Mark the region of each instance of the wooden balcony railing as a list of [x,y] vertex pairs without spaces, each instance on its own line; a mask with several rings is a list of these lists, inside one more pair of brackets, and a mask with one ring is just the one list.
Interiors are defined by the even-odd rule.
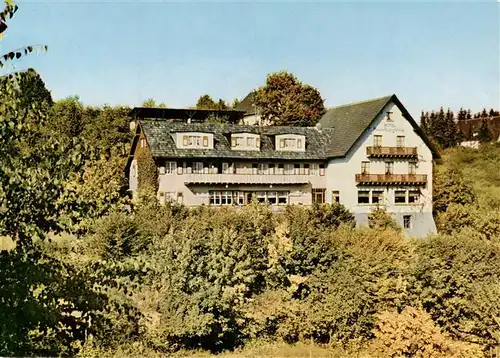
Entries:
[[287,174],[264,175],[244,174],[184,174],[183,179],[186,184],[306,184],[310,182],[311,176],[307,175]]
[[417,151],[417,147],[396,147],[368,146],[367,149],[367,155],[370,157],[406,157],[408,158],[413,157],[417,157],[418,155]]
[[404,185],[425,186],[427,182],[427,175],[423,174],[356,174],[356,181],[358,184],[381,185]]

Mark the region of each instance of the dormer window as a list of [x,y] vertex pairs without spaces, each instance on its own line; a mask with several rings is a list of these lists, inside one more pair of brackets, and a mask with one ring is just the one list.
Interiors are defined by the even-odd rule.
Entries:
[[258,134],[248,133],[235,133],[231,135],[231,145],[232,149],[237,150],[260,150],[260,137]]
[[305,151],[305,138],[303,135],[289,134],[282,135],[276,135],[276,149],[286,151]]
[[177,147],[180,148],[194,148],[209,149],[213,148],[213,133],[198,133],[192,132],[188,133],[184,132],[185,133],[177,133],[176,139]]

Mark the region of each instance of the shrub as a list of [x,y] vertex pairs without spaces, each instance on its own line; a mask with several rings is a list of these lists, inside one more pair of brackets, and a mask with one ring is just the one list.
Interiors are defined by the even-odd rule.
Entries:
[[402,229],[397,223],[391,215],[384,209],[380,208],[376,208],[376,209],[369,213],[368,219],[369,227],[375,229],[391,229],[397,231],[401,231]]
[[414,357],[419,358],[436,357],[461,357],[466,358],[483,357],[481,350],[475,345],[454,341],[440,331],[439,327],[437,327],[428,313],[421,309],[417,309],[412,307],[406,307],[401,313],[393,312],[383,312],[377,315],[377,327],[373,330],[376,338],[370,345],[370,353],[376,356],[385,357]]
[[480,235],[471,230],[464,230],[452,235],[440,235],[417,241],[415,261],[411,269],[409,290],[415,302],[422,305],[424,309],[430,313],[435,322],[455,338],[463,341],[481,344],[487,348],[496,346],[500,344],[500,326],[497,321],[499,313],[497,301],[493,297],[492,293],[500,280],[500,245],[498,241],[482,240]]

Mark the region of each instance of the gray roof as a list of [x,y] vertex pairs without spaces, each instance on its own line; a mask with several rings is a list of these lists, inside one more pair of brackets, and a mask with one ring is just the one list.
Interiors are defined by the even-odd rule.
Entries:
[[256,107],[254,106],[255,96],[255,91],[252,91],[241,101],[235,109],[236,110],[245,112],[245,115],[252,115],[256,113]]
[[[334,145],[331,141],[333,129],[327,129],[319,130],[314,127],[288,127],[270,126],[264,127],[243,125],[196,123],[189,124],[162,120],[139,120],[140,125],[145,135],[154,157],[177,158],[195,158],[270,159],[297,160],[324,160],[329,157],[329,150]],[[174,132],[192,132],[214,133],[214,149],[181,149],[176,147],[173,137]],[[304,152],[291,152],[275,150],[274,136],[278,134],[298,134],[306,136],[306,147]],[[259,134],[261,139],[261,151],[245,151],[231,149],[230,137],[231,133],[244,133]]]
[[329,109],[322,117],[319,122],[323,128],[334,128],[334,140],[335,146],[332,150],[332,156],[343,156],[354,144],[361,135],[370,125],[382,110],[393,97],[395,95],[390,95],[379,98],[340,106]]
[[[154,157],[179,158],[220,158],[306,160],[324,160],[331,158],[345,156],[361,135],[365,132],[387,104],[391,101],[396,104],[413,127],[432,151],[435,157],[439,157],[438,153],[420,128],[395,95],[391,95],[375,99],[341,106],[329,109],[319,121],[320,126],[316,127],[270,126],[257,126],[226,124],[194,123],[189,124],[164,120],[140,120],[140,125],[146,137]],[[176,147],[173,138],[173,133],[182,131],[205,132],[214,133],[214,149],[180,149]],[[306,138],[306,150],[302,152],[290,152],[275,150],[274,145],[274,136],[278,134],[303,134]],[[255,133],[261,136],[261,151],[240,151],[231,149],[230,134],[242,132]]]

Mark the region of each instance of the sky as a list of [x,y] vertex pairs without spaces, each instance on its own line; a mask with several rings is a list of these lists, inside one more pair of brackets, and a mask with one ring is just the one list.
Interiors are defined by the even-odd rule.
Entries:
[[500,109],[500,2],[250,2],[217,2],[19,1],[19,10],[0,44],[0,54],[30,44],[48,45],[49,51],[14,62],[6,71],[20,70],[32,67],[39,72],[56,99],[78,94],[83,103],[90,105],[120,105],[139,106],[145,99],[152,98],[172,108],[193,106],[200,95],[205,94],[231,102],[235,98],[242,99],[248,92],[265,83],[267,74],[282,70],[290,71],[301,81],[318,88],[328,107],[379,97],[395,93],[415,118],[419,118],[420,111],[437,109],[441,106],[455,110],[462,106],[477,111],[484,107]]

